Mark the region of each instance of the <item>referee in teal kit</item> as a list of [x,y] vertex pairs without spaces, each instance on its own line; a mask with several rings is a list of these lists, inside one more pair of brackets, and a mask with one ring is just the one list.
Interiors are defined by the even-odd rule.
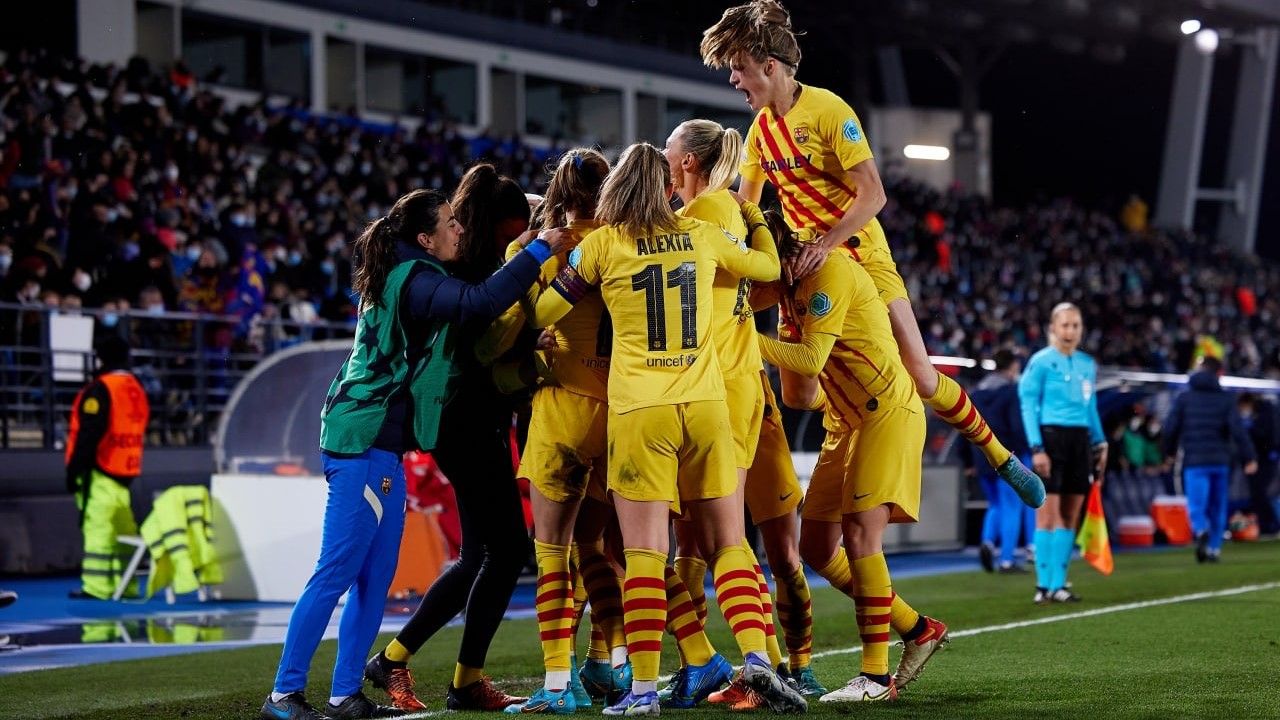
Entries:
[[1053,308],[1050,320],[1050,345],[1031,357],[1019,382],[1018,390],[1026,436],[1032,451],[1033,469],[1045,479],[1046,501],[1037,511],[1034,543],[1036,558],[1036,603],[1075,602],[1081,599],[1066,588],[1067,572],[1084,497],[1089,488],[1091,470],[1100,480],[1106,464],[1107,445],[1097,408],[1096,389],[1096,361],[1078,348],[1083,332],[1082,314],[1074,304],[1063,302]]

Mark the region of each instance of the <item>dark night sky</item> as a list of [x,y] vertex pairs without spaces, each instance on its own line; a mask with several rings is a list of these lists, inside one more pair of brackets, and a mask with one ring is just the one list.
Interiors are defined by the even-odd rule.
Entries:
[[[1122,63],[1101,63],[1085,55],[1072,55],[1033,45],[1011,47],[1002,53],[982,80],[981,108],[993,116],[993,183],[997,203],[1018,204],[1040,197],[1066,195],[1107,210],[1118,209],[1133,192],[1149,202],[1154,214],[1176,58],[1175,45],[1147,39],[1130,46]],[[1215,70],[1202,163],[1201,186],[1218,188],[1224,182],[1226,145],[1233,113],[1238,57],[1221,51]],[[957,81],[932,50],[920,48],[903,51],[911,104],[920,106],[958,107]],[[1273,112],[1257,248],[1261,255],[1280,260],[1280,113]],[[849,63],[821,46],[808,51],[800,78],[838,91],[852,87],[848,74],[838,71]],[[1217,228],[1214,203],[1202,203],[1197,214],[1197,228],[1212,234]],[[872,101],[880,100],[878,80],[872,83]]]

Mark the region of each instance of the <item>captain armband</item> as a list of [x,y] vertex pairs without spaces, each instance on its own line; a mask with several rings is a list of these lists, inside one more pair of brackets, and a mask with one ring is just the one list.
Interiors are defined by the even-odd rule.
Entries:
[[575,304],[589,293],[591,286],[570,266],[566,266],[559,271],[550,286],[570,304]]

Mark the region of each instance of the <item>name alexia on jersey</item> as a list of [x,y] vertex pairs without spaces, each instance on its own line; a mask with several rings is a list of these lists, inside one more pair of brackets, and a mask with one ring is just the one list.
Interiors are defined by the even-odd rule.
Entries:
[[657,235],[651,238],[636,238],[637,255],[645,255],[676,251],[693,251],[691,240],[689,233],[675,233],[671,234]]

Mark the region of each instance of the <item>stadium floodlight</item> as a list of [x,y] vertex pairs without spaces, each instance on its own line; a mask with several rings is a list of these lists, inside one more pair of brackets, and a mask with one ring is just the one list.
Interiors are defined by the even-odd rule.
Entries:
[[1218,31],[1211,28],[1205,28],[1195,33],[1194,40],[1197,50],[1206,55],[1213,53],[1218,49],[1220,38]]
[[921,160],[942,161],[947,160],[950,156],[950,152],[948,148],[943,146],[916,144],[910,144],[905,146],[903,151],[906,158]]
[[1192,35],[1200,31],[1202,26],[1200,21],[1197,19],[1187,19],[1181,23],[1180,28],[1183,35]]

